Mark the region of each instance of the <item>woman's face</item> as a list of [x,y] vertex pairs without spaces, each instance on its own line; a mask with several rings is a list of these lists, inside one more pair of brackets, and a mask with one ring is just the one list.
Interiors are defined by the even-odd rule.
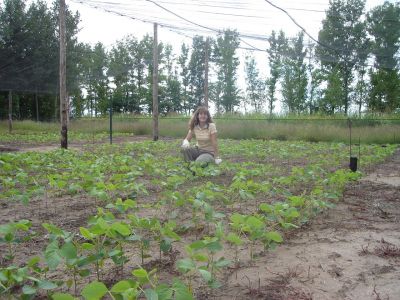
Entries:
[[208,114],[205,112],[200,112],[198,116],[199,122],[202,123],[206,123],[206,122],[208,118]]

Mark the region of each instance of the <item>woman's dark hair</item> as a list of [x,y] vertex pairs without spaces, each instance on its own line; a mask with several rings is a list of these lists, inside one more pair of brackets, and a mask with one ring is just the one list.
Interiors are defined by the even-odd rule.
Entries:
[[197,108],[189,122],[189,129],[192,130],[193,130],[196,125],[199,125],[199,114],[202,113],[206,113],[207,115],[207,117],[206,124],[213,123],[210,113],[207,107],[203,106],[201,106]]

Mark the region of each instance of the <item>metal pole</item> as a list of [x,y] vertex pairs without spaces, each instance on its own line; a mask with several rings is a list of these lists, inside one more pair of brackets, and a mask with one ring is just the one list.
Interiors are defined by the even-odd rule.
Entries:
[[65,10],[66,10],[65,4],[65,0],[60,0],[59,21],[59,31],[60,39],[59,43],[60,49],[60,65],[59,63],[60,71],[59,77],[60,83],[60,108],[61,112],[60,116],[61,120],[61,148],[68,149],[68,127],[67,123],[68,117],[67,107],[66,78],[66,34]]
[[157,27],[157,23],[154,23],[154,35],[153,56],[153,141],[157,141],[159,137],[158,122],[158,46]]
[[112,104],[112,97],[110,94],[110,106],[109,110],[110,118],[110,127],[109,136],[110,144],[112,144],[112,131],[113,133],[112,122],[113,111]]
[[351,126],[352,126],[350,118],[348,119],[349,133],[349,143],[350,155],[351,158],[352,154],[352,150],[351,145],[352,147],[351,142],[352,144],[351,130]]

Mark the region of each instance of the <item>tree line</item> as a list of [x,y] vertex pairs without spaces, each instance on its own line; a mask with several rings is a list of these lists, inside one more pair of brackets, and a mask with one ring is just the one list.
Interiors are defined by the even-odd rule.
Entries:
[[[204,101],[206,56],[209,62],[210,77],[209,84],[209,100],[214,103],[218,113],[232,113],[241,108],[249,111],[272,114],[279,100],[287,112],[296,114],[333,113],[349,114],[351,106],[359,111],[394,113],[400,109],[400,4],[387,2],[366,12],[364,0],[331,0],[317,40],[307,40],[304,31],[292,38],[281,31],[268,34],[268,47],[265,53],[268,63],[267,69],[261,72],[255,56],[250,54],[245,57],[245,87],[239,88],[238,81],[240,60],[238,54],[240,47],[240,34],[235,30],[225,30],[215,37],[194,36],[190,45],[183,43],[179,49],[173,49],[172,45],[162,42],[158,43],[159,63],[159,111],[163,114],[175,113],[188,114]],[[59,118],[58,77],[59,46],[58,41],[58,1],[49,7],[42,1],[32,2],[28,8],[23,0],[5,0],[0,7],[0,117],[4,118],[7,114],[9,93],[12,93],[14,118],[25,119],[50,120]],[[67,87],[70,103],[70,112],[72,117],[105,115],[111,105],[114,112],[142,114],[152,113],[153,37],[146,34],[141,40],[130,34],[107,49],[101,42],[93,46],[78,41],[77,36],[80,20],[79,13],[67,10],[66,26],[67,30]]]

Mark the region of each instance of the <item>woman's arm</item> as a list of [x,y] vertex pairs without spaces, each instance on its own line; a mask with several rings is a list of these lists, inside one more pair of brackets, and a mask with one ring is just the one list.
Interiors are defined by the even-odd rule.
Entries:
[[219,152],[217,140],[217,134],[216,132],[210,135],[212,146],[213,144],[214,152],[214,156],[215,158],[219,158]]
[[193,136],[192,132],[193,131],[189,130],[185,138],[187,140],[190,142]]

